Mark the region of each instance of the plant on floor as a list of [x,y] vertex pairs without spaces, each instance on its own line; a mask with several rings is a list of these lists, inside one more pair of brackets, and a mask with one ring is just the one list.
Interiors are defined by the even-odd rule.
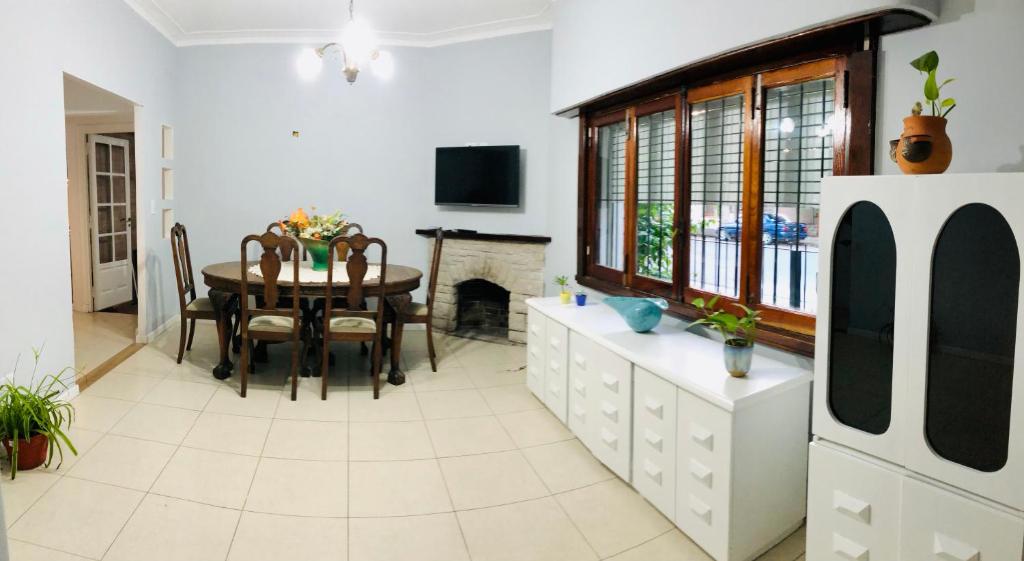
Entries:
[[554,283],[560,287],[560,299],[563,304],[568,304],[571,298],[571,294],[569,288],[569,284],[568,277],[564,275],[555,276]]
[[715,307],[720,297],[716,296],[706,303],[703,298],[697,298],[693,301],[693,305],[706,316],[693,322],[691,326],[703,325],[720,332],[724,338],[724,354],[726,369],[734,377],[743,377],[749,372],[760,312],[737,303],[732,304],[744,312],[742,316],[735,315]]
[[[68,389],[61,378],[69,369],[65,368],[55,375],[45,375],[33,386],[20,386],[11,381],[0,384],[0,436],[11,463],[11,479],[15,478],[18,470],[32,469],[41,465],[50,466],[56,450],[58,457],[58,469],[63,460],[63,445],[67,446],[70,452],[77,455],[77,451],[65,432],[70,426],[74,416],[74,407],[59,397]],[[38,367],[40,352],[34,349],[36,367]],[[33,369],[33,379],[37,372]]]

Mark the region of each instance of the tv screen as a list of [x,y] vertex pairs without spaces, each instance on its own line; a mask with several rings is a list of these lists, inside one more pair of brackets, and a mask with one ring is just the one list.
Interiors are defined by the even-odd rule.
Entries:
[[435,205],[491,206],[519,207],[519,146],[440,147],[436,149],[435,190]]

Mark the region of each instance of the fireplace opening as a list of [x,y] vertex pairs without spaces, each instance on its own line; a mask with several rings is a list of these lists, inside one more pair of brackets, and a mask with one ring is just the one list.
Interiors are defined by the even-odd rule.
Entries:
[[510,292],[498,285],[482,279],[472,279],[457,285],[457,311],[455,336],[492,340],[493,339],[505,341],[508,337],[508,327]]

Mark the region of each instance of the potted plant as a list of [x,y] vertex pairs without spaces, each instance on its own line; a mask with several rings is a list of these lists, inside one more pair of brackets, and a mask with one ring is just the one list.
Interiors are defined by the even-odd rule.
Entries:
[[561,303],[566,305],[570,303],[571,299],[571,294],[568,285],[569,284],[568,277],[564,275],[555,276],[554,283],[560,287],[560,297]]
[[31,387],[16,385],[11,380],[0,385],[0,438],[11,462],[11,479],[15,478],[18,470],[30,470],[42,465],[50,466],[55,453],[59,456],[58,467],[63,460],[63,445],[67,446],[70,452],[77,455],[77,451],[64,431],[70,428],[74,413],[73,406],[59,397],[68,387],[58,378],[64,371],[56,376],[50,374]]
[[[346,234],[349,227],[349,223],[340,211],[327,215],[315,215],[309,216],[300,208],[290,215],[288,219],[280,222],[282,230],[297,239],[305,248],[312,258],[312,269],[318,271],[326,271],[328,267],[328,247],[331,240],[335,237]],[[348,245],[340,242],[337,246],[339,260],[345,261],[348,251]]]
[[715,296],[707,303],[701,298],[694,299],[693,304],[706,316],[693,322],[692,326],[705,325],[720,332],[725,339],[723,349],[725,366],[730,375],[734,377],[744,377],[750,370],[757,327],[757,323],[760,321],[759,312],[740,304],[733,304],[744,312],[741,317],[715,308],[719,297]]
[[950,78],[939,83],[936,76],[939,58],[935,51],[931,51],[912,61],[911,66],[926,75],[923,92],[930,115],[923,115],[925,108],[920,101],[912,107],[912,114],[904,119],[904,129],[899,139],[890,142],[890,156],[905,174],[929,174],[942,173],[949,167],[952,157],[952,144],[946,132],[947,116],[956,106],[956,101],[952,97],[942,98],[942,88],[954,80]]
[[575,294],[575,299],[577,306],[585,306],[586,304],[587,295],[582,289],[578,289]]

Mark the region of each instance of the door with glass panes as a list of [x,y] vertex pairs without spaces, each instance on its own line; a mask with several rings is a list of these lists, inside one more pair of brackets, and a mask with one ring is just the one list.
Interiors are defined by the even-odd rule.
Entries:
[[130,181],[129,141],[100,135],[88,135],[91,246],[92,247],[93,310],[101,310],[132,300],[134,277],[131,246],[132,208]]

